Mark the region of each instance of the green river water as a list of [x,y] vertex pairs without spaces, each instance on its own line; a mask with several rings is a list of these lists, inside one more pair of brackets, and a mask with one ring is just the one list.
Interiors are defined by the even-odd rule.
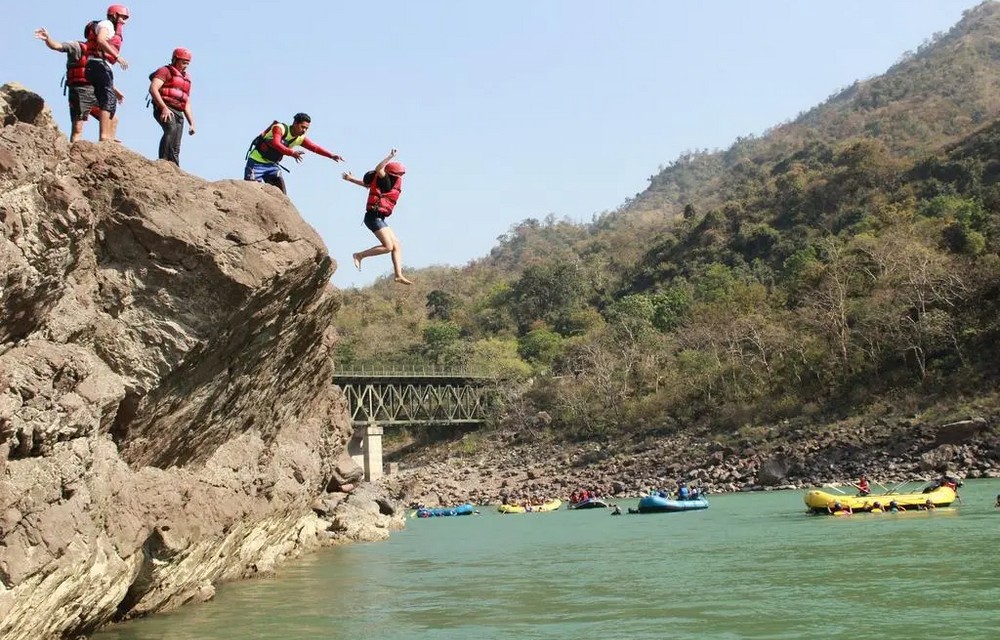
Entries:
[[[600,639],[625,638],[672,639],[803,638],[1000,639],[1000,509],[993,508],[1000,480],[967,481],[958,506],[934,511],[837,517],[805,515],[802,490],[710,496],[711,508],[701,512],[611,516],[607,510],[501,515],[484,506],[480,516],[407,520],[407,528],[385,542],[331,548],[283,566],[276,577],[221,586],[214,601],[114,627],[94,636],[94,640],[335,639]],[[621,500],[623,511],[636,500]]]

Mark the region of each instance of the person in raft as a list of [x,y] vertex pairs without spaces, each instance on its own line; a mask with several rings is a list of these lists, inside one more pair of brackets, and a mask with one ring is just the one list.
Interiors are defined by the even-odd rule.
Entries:
[[353,254],[353,264],[360,272],[361,262],[364,258],[390,253],[396,282],[408,285],[413,283],[402,274],[401,248],[398,239],[385,220],[391,215],[400,195],[405,167],[402,163],[394,161],[398,149],[393,148],[387,156],[372,170],[365,173],[362,179],[357,179],[350,171],[342,174],[344,180],[368,189],[368,194],[364,224],[374,234],[381,244]]
[[870,495],[870,483],[865,474],[861,474],[858,485],[856,485],[859,491],[858,496],[862,497]]

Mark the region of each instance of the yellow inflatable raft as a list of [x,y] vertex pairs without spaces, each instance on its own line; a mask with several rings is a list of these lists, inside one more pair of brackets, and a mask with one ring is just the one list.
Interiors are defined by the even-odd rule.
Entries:
[[814,512],[821,513],[828,513],[827,508],[838,502],[856,512],[860,511],[865,512],[872,511],[876,502],[886,509],[891,501],[895,500],[898,505],[906,509],[914,509],[930,500],[935,507],[945,507],[951,505],[955,500],[957,495],[955,490],[947,486],[941,486],[927,493],[896,493],[862,496],[837,494],[819,490],[808,491],[804,498],[807,507]]
[[521,505],[501,504],[498,508],[499,513],[515,513],[538,512],[544,512],[557,510],[563,502],[559,499],[553,499],[541,505],[533,505],[525,506]]

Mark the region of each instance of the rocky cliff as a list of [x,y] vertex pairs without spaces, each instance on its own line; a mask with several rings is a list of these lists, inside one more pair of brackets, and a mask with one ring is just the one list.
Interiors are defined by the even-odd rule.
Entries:
[[337,465],[351,432],[344,397],[330,382],[331,319],[340,299],[327,283],[335,268],[322,242],[281,193],[271,187],[240,181],[206,182],[164,162],[152,162],[116,143],[69,143],[58,131],[40,97],[13,84],[0,87],[0,391],[0,637],[9,640],[75,636],[118,620],[210,597],[215,583],[269,570],[275,562],[319,542],[330,525],[312,510],[317,498],[346,474]]

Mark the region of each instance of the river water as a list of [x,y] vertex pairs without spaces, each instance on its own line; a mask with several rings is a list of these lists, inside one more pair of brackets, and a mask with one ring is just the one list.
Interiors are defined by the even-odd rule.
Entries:
[[[1000,480],[969,481],[961,491],[964,503],[935,511],[837,517],[805,515],[802,490],[711,496],[708,511],[611,517],[607,510],[501,515],[485,506],[480,516],[407,520],[407,528],[386,542],[331,548],[284,566],[276,577],[221,586],[214,601],[114,627],[93,637],[97,640],[141,640],[442,639],[710,639],[931,638],[1000,639],[1000,509],[993,508]],[[623,511],[636,501],[622,500]]]

